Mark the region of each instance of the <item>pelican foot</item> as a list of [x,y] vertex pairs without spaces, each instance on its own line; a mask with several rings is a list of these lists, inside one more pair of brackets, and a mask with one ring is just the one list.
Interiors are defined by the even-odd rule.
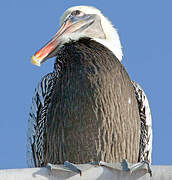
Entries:
[[138,170],[142,169],[147,170],[147,171],[150,175],[151,178],[152,176],[152,171],[150,167],[150,165],[147,161],[143,161],[135,164],[129,163],[125,160],[123,160],[121,164],[123,170],[125,171],[129,171],[131,173]]
[[48,163],[46,166],[46,168],[50,170],[52,172],[54,170],[59,170],[69,172],[70,171],[71,172],[75,172],[80,174],[80,177],[82,175],[82,171],[74,164],[67,161],[65,161],[64,164],[64,166],[56,165],[57,164],[52,164]]
[[109,163],[101,161],[99,162],[94,162],[90,164],[95,165],[103,166],[107,168],[110,168],[116,170],[123,171],[127,171],[131,173],[138,170],[143,169],[147,170],[147,171],[150,175],[151,178],[152,176],[152,171],[150,167],[150,164],[149,163],[145,161],[141,162],[135,164],[129,163],[125,160],[123,160],[122,163]]

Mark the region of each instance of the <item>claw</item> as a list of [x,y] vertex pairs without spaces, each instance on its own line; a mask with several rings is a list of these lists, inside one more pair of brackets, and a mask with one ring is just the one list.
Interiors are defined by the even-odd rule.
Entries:
[[51,172],[52,170],[52,164],[48,163],[47,162],[46,168],[50,170]]
[[67,168],[63,166],[59,165],[51,164],[52,163],[47,163],[46,168],[52,172],[53,170],[57,170],[69,172],[70,170]]
[[121,168],[121,164],[119,163],[108,163],[101,161],[99,162],[99,166],[103,166],[109,168],[117,170],[124,170]]
[[129,167],[128,166],[128,162],[124,159],[121,164],[122,170],[125,171],[130,171]]
[[80,176],[82,176],[82,172],[79,168],[78,169],[76,165],[67,161],[65,161],[64,164],[64,166],[71,170],[72,171],[80,174]]

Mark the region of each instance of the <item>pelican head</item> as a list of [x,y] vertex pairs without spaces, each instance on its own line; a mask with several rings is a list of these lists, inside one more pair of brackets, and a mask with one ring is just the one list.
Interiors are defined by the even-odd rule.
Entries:
[[60,20],[60,27],[56,34],[53,37],[43,48],[38,51],[32,56],[31,61],[34,64],[39,66],[43,62],[47,59],[52,57],[56,55],[55,50],[55,49],[59,48],[66,43],[70,42],[71,40],[76,41],[80,39],[81,38],[87,37],[102,44],[112,51],[115,55],[121,62],[122,58],[122,49],[118,33],[109,20],[97,9],[93,7],[87,6],[76,6],[70,8],[65,11]]

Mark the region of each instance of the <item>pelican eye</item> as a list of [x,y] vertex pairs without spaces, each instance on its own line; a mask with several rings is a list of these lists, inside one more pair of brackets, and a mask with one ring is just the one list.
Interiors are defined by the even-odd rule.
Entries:
[[83,16],[85,14],[83,12],[79,10],[76,10],[72,12],[71,15],[74,16]]

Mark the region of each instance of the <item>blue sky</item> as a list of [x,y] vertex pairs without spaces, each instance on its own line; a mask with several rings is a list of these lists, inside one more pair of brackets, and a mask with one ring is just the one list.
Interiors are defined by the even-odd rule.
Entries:
[[5,168],[22,168],[27,167],[26,162],[26,142],[27,122],[32,96],[36,86],[41,77],[52,70],[54,59],[50,59],[39,67],[33,66],[30,62],[30,58],[34,52],[43,46],[52,36],[57,30],[59,26],[59,19],[66,8],[76,5],[92,5],[102,10],[103,14],[109,18],[118,30],[122,44],[124,56],[122,61],[132,80],[137,81],[144,89],[148,97],[151,109],[153,121],[153,145],[152,164],[156,165],[163,164],[165,165],[172,164],[172,158],[171,154],[172,148],[172,130],[172,85],[171,81],[172,55],[172,13],[171,9],[172,5],[172,1],[168,0],[161,1],[159,0],[146,0],[142,1],[134,0],[128,1],[120,0],[97,0],[89,0],[85,1],[81,0],[60,1],[54,0],[47,1],[43,0],[31,0],[27,1],[19,0],[7,0],[0,2],[0,89],[0,169]]

